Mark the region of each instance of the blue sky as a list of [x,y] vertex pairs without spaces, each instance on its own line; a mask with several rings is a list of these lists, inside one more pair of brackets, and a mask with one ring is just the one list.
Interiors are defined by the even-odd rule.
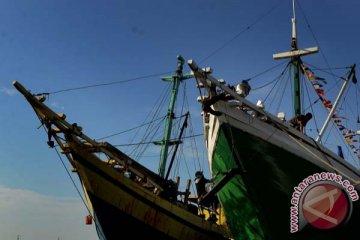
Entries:
[[[86,133],[93,138],[98,138],[142,124],[143,115],[148,113],[166,84],[160,80],[161,74],[174,72],[176,65],[176,55],[181,54],[186,60],[193,59],[202,65],[214,67],[214,75],[235,84],[240,80],[250,78],[278,64],[272,60],[272,54],[289,50],[290,46],[292,6],[290,0],[185,0],[181,1],[161,0],[102,1],[98,0],[57,1],[39,0],[2,0],[0,11],[0,134],[0,239],[15,239],[18,233],[25,239],[75,239],[98,239],[93,227],[83,224],[86,210],[55,152],[46,145],[46,136],[31,108],[12,86],[12,81],[17,80],[33,92],[56,92],[66,89],[126,80],[149,75],[159,75],[154,77],[113,85],[51,94],[48,103],[56,111],[66,113],[69,121],[76,122],[83,127]],[[321,67],[334,66],[348,66],[355,63],[359,64],[360,20],[358,14],[360,4],[359,0],[327,1],[302,0],[297,13],[299,48],[319,45],[322,54],[306,57],[308,62],[317,61]],[[196,113],[193,117],[196,134],[201,132],[199,106],[196,102],[197,92],[194,81],[188,82],[190,107]],[[114,144],[126,143],[126,138],[107,139]],[[253,83],[259,86],[266,80],[259,78]],[[9,206],[9,201],[19,202],[18,207]],[[74,209],[65,213],[55,208],[64,208]],[[52,231],[48,232],[41,227],[46,223]],[[37,224],[26,224],[34,218]],[[41,204],[54,207],[39,208]],[[78,233],[68,236],[73,230]]]

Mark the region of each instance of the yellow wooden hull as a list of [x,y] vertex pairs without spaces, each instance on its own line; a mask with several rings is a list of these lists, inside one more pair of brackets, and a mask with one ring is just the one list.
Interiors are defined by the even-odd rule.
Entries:
[[159,237],[162,239],[224,239],[229,235],[225,227],[206,220],[198,216],[196,212],[192,213],[180,205],[166,200],[146,189],[138,183],[128,178],[118,170],[110,167],[107,163],[100,160],[95,155],[84,150],[76,144],[72,143],[70,148],[74,151],[73,155],[78,174],[83,184],[84,189],[93,209],[96,219],[100,225],[102,233],[98,235],[104,234],[106,239],[118,239],[126,233],[136,236],[143,236],[147,234],[152,237]]

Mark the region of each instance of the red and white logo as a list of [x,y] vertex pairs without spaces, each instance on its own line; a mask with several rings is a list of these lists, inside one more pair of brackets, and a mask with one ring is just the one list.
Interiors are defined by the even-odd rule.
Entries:
[[314,228],[321,230],[325,230],[335,228],[345,224],[350,219],[352,212],[352,202],[359,200],[359,195],[354,187],[349,180],[341,178],[343,176],[330,172],[323,172],[319,173],[316,173],[307,177],[295,187],[291,198],[290,215],[290,232],[295,233],[310,225]]
[[334,228],[340,225],[346,221],[349,215],[350,211],[350,202],[348,197],[344,190],[330,183],[319,183],[312,186],[311,185],[304,194],[301,204],[301,209],[304,217],[306,221],[314,227],[320,229],[329,229]]

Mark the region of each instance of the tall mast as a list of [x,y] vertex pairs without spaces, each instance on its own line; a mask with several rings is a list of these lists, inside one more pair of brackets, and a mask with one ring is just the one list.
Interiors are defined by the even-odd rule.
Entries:
[[299,50],[297,44],[296,24],[295,5],[295,0],[293,0],[293,4],[292,5],[293,9],[292,26],[291,49],[291,51],[285,52],[283,53],[273,54],[273,59],[278,59],[291,58],[291,62],[293,67],[294,75],[293,79],[294,81],[294,114],[297,115],[301,114],[301,100],[300,77],[300,65],[301,61],[300,56],[316,53],[318,52],[318,47],[307,48],[303,50]]
[[163,139],[161,142],[162,148],[161,148],[159,168],[158,167],[158,172],[161,177],[164,177],[165,173],[166,163],[168,155],[168,149],[170,145],[174,144],[174,141],[170,141],[172,125],[172,121],[174,117],[174,108],[175,104],[180,83],[183,80],[188,79],[194,77],[191,75],[183,75],[183,68],[184,60],[182,56],[178,55],[177,57],[178,61],[177,67],[175,75],[170,76],[162,77],[162,80],[172,82],[172,89],[171,94],[166,120]]
[[[300,57],[298,54],[297,56],[293,56],[291,60],[292,62],[294,74],[294,112],[295,116],[301,114],[301,101],[300,96],[301,98],[300,91]],[[291,43],[292,51],[294,51],[298,50],[297,45],[296,25],[295,6],[295,0],[293,0],[293,8],[292,29],[292,38]]]
[[337,108],[338,104],[340,101],[347,87],[350,82],[350,79],[353,79],[355,75],[355,70],[356,64],[355,64],[352,66],[347,78],[342,80],[344,80],[344,82],[337,97],[325,122],[316,139],[317,142],[321,141],[321,138],[325,131],[331,119]]

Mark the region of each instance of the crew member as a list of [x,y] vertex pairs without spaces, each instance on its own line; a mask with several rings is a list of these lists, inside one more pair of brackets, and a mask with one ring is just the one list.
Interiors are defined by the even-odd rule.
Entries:
[[298,130],[302,132],[304,131],[304,128],[310,119],[312,119],[312,115],[310,112],[305,115],[298,115],[294,117],[289,121],[292,126]]

